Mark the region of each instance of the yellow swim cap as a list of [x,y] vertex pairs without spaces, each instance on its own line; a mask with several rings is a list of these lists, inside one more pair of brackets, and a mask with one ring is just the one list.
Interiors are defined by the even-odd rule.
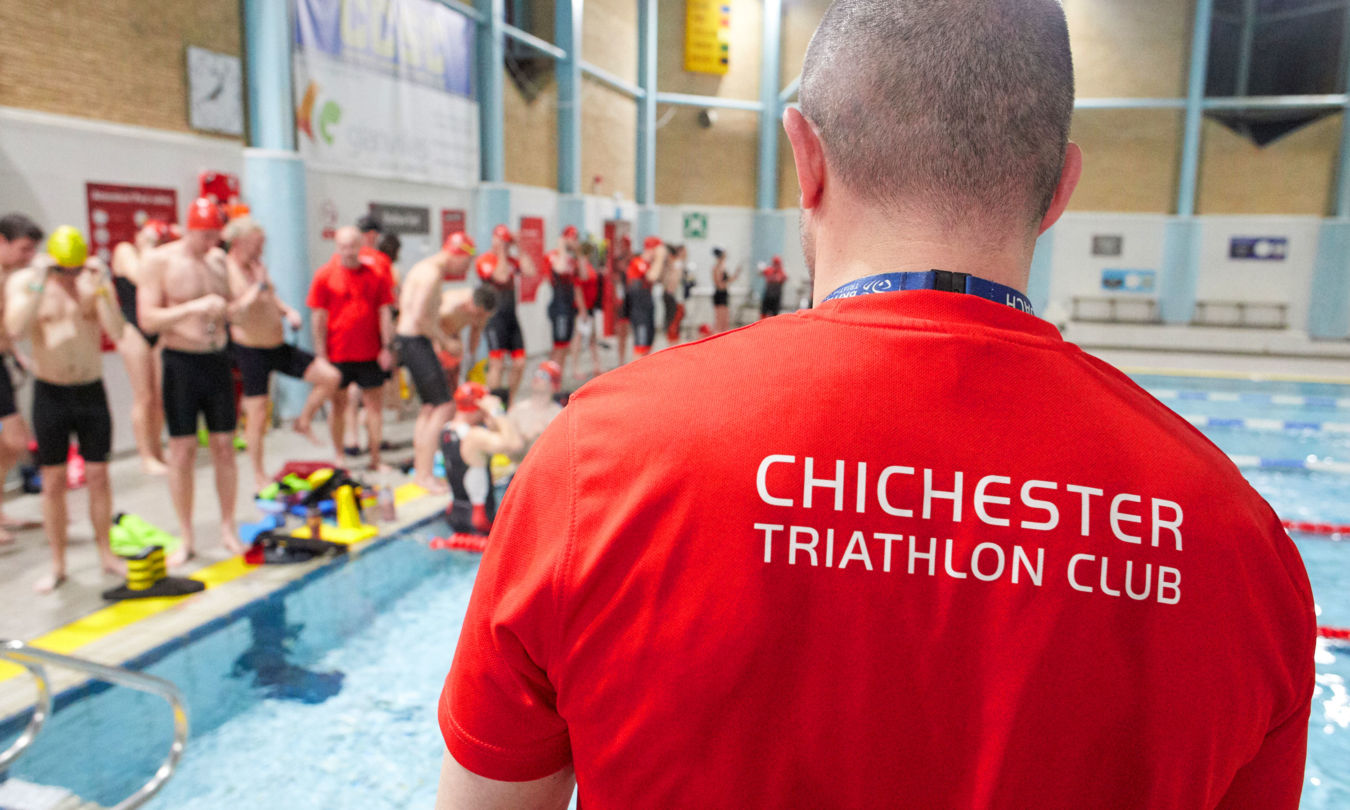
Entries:
[[78,268],[83,267],[88,257],[87,243],[79,230],[71,226],[61,226],[54,230],[47,243],[47,251],[60,266],[68,268]]

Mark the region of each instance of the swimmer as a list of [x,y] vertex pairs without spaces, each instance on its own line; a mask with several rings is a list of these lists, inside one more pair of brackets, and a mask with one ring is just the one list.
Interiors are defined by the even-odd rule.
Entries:
[[562,412],[562,407],[555,399],[560,390],[563,377],[563,369],[551,361],[545,361],[537,368],[532,377],[529,394],[512,405],[507,414],[508,418],[516,428],[521,440],[521,450],[512,457],[520,461],[556,416]]
[[[7,330],[0,330],[0,481],[6,480],[14,465],[27,454],[30,433],[17,406],[7,361],[16,357],[14,347]],[[29,266],[33,261],[44,235],[42,229],[25,215],[13,213],[0,217],[0,313],[4,308],[4,291],[8,279],[12,274]],[[20,528],[22,524],[6,518],[0,509],[0,546],[13,544],[14,538],[10,530]],[[4,491],[0,487],[0,498]]]
[[661,277],[669,258],[668,251],[658,236],[650,236],[645,239],[643,253],[629,262],[627,273],[628,285],[626,298],[633,327],[635,357],[642,357],[648,354],[654,341],[655,319],[655,307],[652,292],[653,286]]
[[684,291],[686,268],[686,248],[681,245],[670,245],[669,250],[670,257],[661,276],[660,283],[663,289],[664,329],[669,344],[674,345],[679,342],[680,334],[679,330],[685,313],[685,308],[681,301]]
[[728,276],[726,269],[726,255],[724,250],[720,248],[713,248],[715,263],[712,273],[714,288],[713,302],[714,310],[714,319],[713,332],[718,333],[727,331],[730,327],[729,287],[740,275],[740,268]]
[[242,408],[246,419],[245,434],[256,490],[265,486],[269,477],[264,465],[264,437],[267,429],[270,376],[275,371],[310,383],[311,389],[294,424],[295,431],[315,443],[311,428],[313,417],[321,405],[332,397],[341,379],[339,371],[329,362],[293,345],[285,343],[285,326],[297,331],[302,325],[301,314],[278,297],[262,258],[265,234],[261,226],[249,216],[230,220],[223,233],[229,249],[226,257],[231,301],[228,312],[231,325],[231,352],[243,382]]
[[454,396],[456,412],[442,433],[441,442],[446,474],[452,498],[448,511],[449,524],[456,533],[487,535],[491,527],[491,517],[495,510],[489,462],[493,454],[512,454],[520,451],[521,439],[514,425],[505,415],[500,399],[489,394],[487,388],[479,383],[465,383],[456,390]]
[[613,291],[616,302],[616,311],[615,334],[617,342],[618,366],[624,365],[627,360],[627,350],[630,327],[630,316],[627,295],[627,283],[626,274],[628,266],[632,259],[632,245],[631,238],[627,233],[617,239],[610,261],[610,268],[606,282]]
[[414,483],[433,494],[444,494],[448,487],[434,476],[434,458],[439,434],[453,411],[450,388],[435,347],[448,345],[449,337],[442,329],[440,314],[443,282],[448,278],[461,277],[466,274],[475,252],[474,241],[462,232],[456,232],[447,237],[440,251],[414,265],[406,276],[401,294],[395,341],[396,353],[401,364],[408,369],[422,404],[417,416],[414,432]]
[[[496,308],[499,300],[495,290],[488,286],[480,286],[472,289],[464,288],[449,289],[442,293],[439,311],[440,326],[446,342],[439,350],[443,356],[442,365],[446,370],[448,382],[457,387],[461,369],[472,368],[475,362],[475,351],[483,331]],[[460,335],[466,327],[470,332],[467,348]]]
[[783,287],[788,278],[780,256],[775,255],[768,266],[762,271],[766,281],[761,304],[761,320],[778,315],[781,309]]
[[217,205],[207,198],[198,198],[189,208],[185,237],[152,250],[145,256],[136,301],[142,330],[160,335],[163,342],[163,397],[169,437],[169,489],[179,523],[182,546],[167,560],[170,566],[183,564],[195,555],[193,467],[197,449],[198,418],[204,416],[220,511],[221,544],[231,555],[246,550],[238,537],[235,519],[237,472],[233,442],[237,421],[231,357],[226,349],[229,338],[227,316],[230,291],[225,253],[217,247],[225,218]]
[[580,368],[580,357],[583,347],[589,350],[592,362],[592,376],[598,376],[601,372],[599,352],[598,328],[595,314],[600,305],[603,279],[593,264],[595,248],[591,243],[583,243],[581,259],[578,264],[578,270],[576,284],[580,295],[581,303],[577,320],[577,338],[573,343],[573,379],[581,379]]
[[380,459],[383,415],[381,390],[393,365],[392,347],[394,332],[392,279],[360,252],[360,234],[354,227],[342,227],[335,234],[336,251],[332,258],[315,272],[307,300],[311,313],[315,354],[336,366],[342,376],[339,388],[333,396],[329,427],[336,452],[342,453],[348,389],[353,383],[359,387],[364,408],[370,455],[369,470],[380,472],[389,471]]
[[108,463],[111,450],[112,422],[102,378],[101,334],[120,335],[125,322],[114,300],[110,270],[99,259],[89,257],[86,242],[77,229],[65,225],[54,232],[48,242],[48,254],[39,263],[10,277],[6,283],[5,328],[15,339],[32,339],[34,368],[33,417],[42,477],[43,520],[52,554],[52,572],[34,583],[35,592],[49,593],[65,581],[68,532],[67,491],[67,460],[71,433],[76,434],[85,465],[91,522],[103,571],[112,574],[125,574],[125,563],[111,552],[109,535],[112,519],[112,497]]
[[513,398],[523,378],[525,353],[524,341],[516,310],[516,277],[522,275],[532,278],[539,272],[528,254],[522,254],[519,259],[511,255],[511,248],[515,242],[515,237],[506,225],[497,225],[493,232],[492,250],[477,259],[476,269],[482,282],[495,288],[499,297],[498,307],[488,324],[486,332],[489,354],[487,381],[489,389],[496,390],[501,386],[504,367],[508,355],[511,362],[508,387],[509,395]]
[[552,329],[553,343],[550,360],[562,368],[565,363],[575,332],[578,314],[586,308],[577,280],[580,272],[580,265],[584,260],[580,253],[580,241],[578,229],[568,225],[562,232],[558,247],[548,253],[546,258],[552,276],[553,296],[547,311]]
[[113,284],[124,320],[129,325],[116,345],[125,365],[132,392],[132,427],[143,472],[153,475],[162,475],[167,471],[162,440],[164,421],[161,385],[161,358],[155,350],[158,336],[141,330],[137,313],[137,287],[140,282],[140,266],[147,252],[182,236],[176,226],[160,220],[147,220],[135,236],[133,242],[122,242],[115,246],[112,256]]

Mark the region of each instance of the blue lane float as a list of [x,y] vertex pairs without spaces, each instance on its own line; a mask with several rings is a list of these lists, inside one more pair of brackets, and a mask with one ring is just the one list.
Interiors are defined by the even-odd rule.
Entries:
[[1149,394],[1162,401],[1181,401],[1237,403],[1256,405],[1312,408],[1350,411],[1350,397],[1339,397],[1320,395],[1293,395],[1169,389],[1148,389]]
[[1219,417],[1183,414],[1182,417],[1195,426],[1202,429],[1234,429],[1258,432],[1278,432],[1350,434],[1350,422],[1327,422],[1317,421]]
[[1312,457],[1297,459],[1264,458],[1259,456],[1230,454],[1229,458],[1238,468],[1243,470],[1254,469],[1285,471],[1303,471],[1346,475],[1350,475],[1350,463]]

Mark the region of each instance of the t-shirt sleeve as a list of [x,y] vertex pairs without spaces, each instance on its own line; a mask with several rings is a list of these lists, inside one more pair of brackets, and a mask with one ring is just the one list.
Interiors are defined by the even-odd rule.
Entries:
[[[1267,810],[1294,810],[1298,808],[1305,775],[1305,767],[1311,699],[1304,701],[1286,720],[1267,735],[1255,758],[1240,769],[1218,806],[1218,810],[1236,810],[1240,808]],[[1308,692],[1312,691],[1311,677]]]
[[572,501],[569,412],[565,410],[550,425],[518,472],[496,518],[472,594],[451,669],[441,694],[438,717],[448,750],[463,767],[483,777],[500,781],[527,781],[551,775],[572,761],[568,727],[558,712],[556,691],[549,668],[558,664],[559,569],[571,543]]
[[305,305],[311,309],[328,309],[328,290],[326,282],[327,272],[326,274],[327,265],[317,270],[312,281]]
[[393,306],[395,303],[393,274],[392,269],[387,272],[382,272],[380,276],[381,285],[380,283],[378,306]]

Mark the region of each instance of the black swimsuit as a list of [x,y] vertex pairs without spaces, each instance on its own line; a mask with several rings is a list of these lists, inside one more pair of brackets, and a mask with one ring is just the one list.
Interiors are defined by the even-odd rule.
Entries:
[[[468,490],[467,479],[475,470],[464,461],[461,451],[461,439],[456,425],[452,423],[444,428],[441,438],[441,447],[445,471],[452,498],[447,514],[451,528],[457,533],[483,535],[487,533],[481,526],[475,526],[473,521],[474,505]],[[492,486],[490,470],[480,468],[476,473],[487,478],[486,497],[484,507],[489,523],[496,510],[494,490]]]
[[139,325],[137,305],[137,286],[128,279],[121,276],[114,276],[113,279],[115,291],[121,311],[126,321],[139,331],[151,347],[155,346],[159,338],[157,334],[147,334]]

